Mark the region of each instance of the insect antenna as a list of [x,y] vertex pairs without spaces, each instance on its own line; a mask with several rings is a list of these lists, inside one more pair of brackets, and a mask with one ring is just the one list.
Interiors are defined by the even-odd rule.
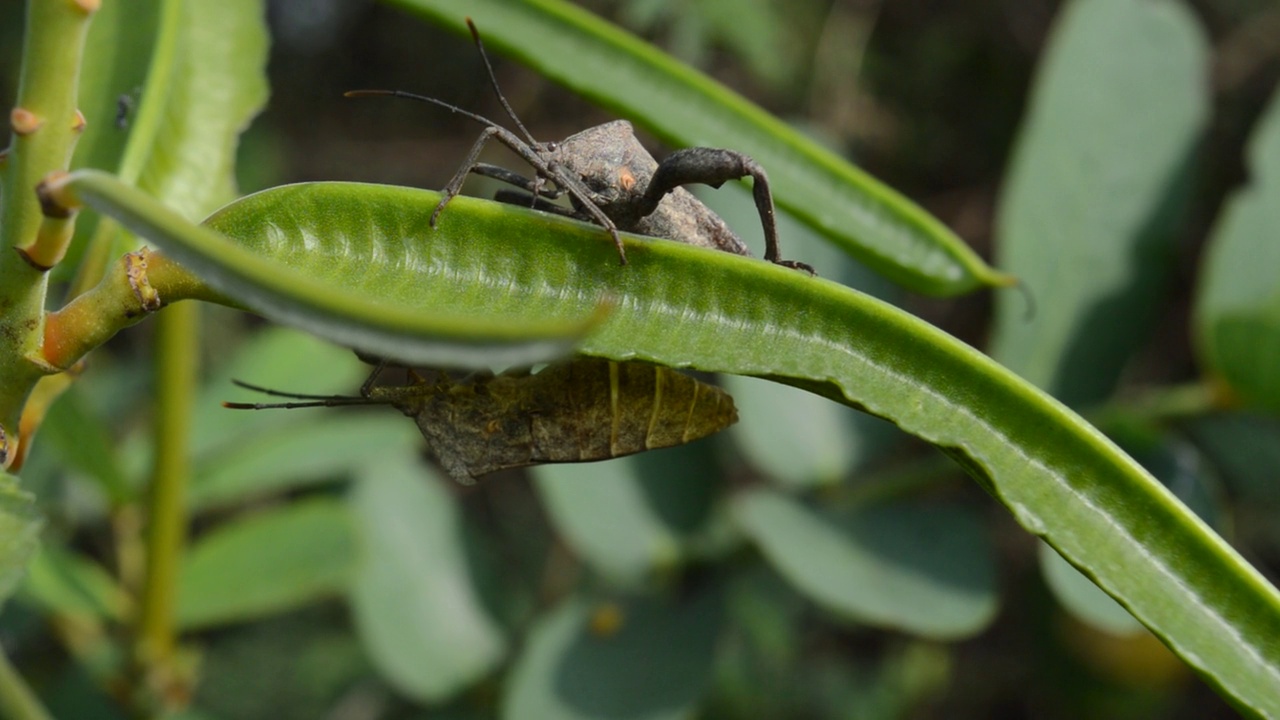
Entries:
[[223,408],[243,410],[284,409],[379,404],[385,404],[381,401],[362,396],[324,395],[313,395],[280,391],[233,379],[232,383],[239,387],[271,396],[294,399],[303,402],[256,403],[222,402]]
[[484,125],[501,128],[497,123],[485,117],[438,99],[404,91],[398,90],[372,89],[361,89],[344,92],[344,97],[353,98],[357,97],[386,96],[405,98],[436,105],[474,120]]
[[531,145],[536,146],[539,144],[519,119],[500,89],[493,69],[486,53],[478,31],[473,21],[468,17],[466,21],[476,45],[478,49],[492,86],[500,102],[507,114]]

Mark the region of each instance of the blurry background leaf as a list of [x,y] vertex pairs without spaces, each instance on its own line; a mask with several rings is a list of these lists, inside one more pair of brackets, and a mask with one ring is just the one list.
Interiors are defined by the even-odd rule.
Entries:
[[1249,186],[1237,191],[1224,209],[1212,234],[1197,299],[1196,333],[1200,357],[1213,373],[1222,378],[1244,401],[1280,413],[1280,299],[1280,196],[1280,93],[1276,93],[1256,125],[1248,148]]
[[455,502],[437,476],[409,457],[393,455],[369,462],[360,474],[351,497],[362,541],[359,565],[349,596],[360,637],[373,662],[390,684],[406,695],[422,702],[437,702],[455,694],[493,670],[506,653],[506,639],[481,602],[468,567],[462,519]]
[[[269,40],[265,23],[263,0],[231,0],[217,3],[181,3],[180,34],[172,55],[161,60],[168,65],[168,74],[148,77],[138,112],[153,112],[141,106],[163,103],[164,120],[150,145],[137,182],[141,187],[189,219],[198,220],[235,197],[234,166],[239,135],[266,102],[269,92],[265,72]],[[121,171],[129,180],[131,168],[126,166]]]
[[1205,41],[1193,16],[1182,4],[1126,0],[1078,0],[1064,6],[1038,70],[1036,84],[1004,184],[997,220],[999,266],[1020,278],[1035,299],[1035,316],[1027,319],[1024,299],[1012,293],[998,293],[992,357],[1070,405],[1105,399],[1131,355],[1148,334],[1154,311],[1164,292],[1172,251],[1171,240],[1188,187],[1187,171],[1208,111]]
[[293,329],[278,327],[268,327],[256,332],[228,358],[225,352],[216,353],[217,366],[206,383],[201,396],[197,401],[193,421],[193,451],[197,456],[227,452],[234,445],[279,427],[303,422],[323,413],[276,411],[232,411],[222,407],[221,402],[234,400],[268,402],[269,398],[235,387],[231,381],[236,379],[277,390],[319,394],[354,394],[372,368],[359,361],[353,352]]
[[54,613],[85,616],[98,620],[110,619],[122,622],[130,609],[131,599],[105,568],[87,557],[60,545],[46,542],[33,557],[18,597],[38,603],[46,610]]
[[51,444],[63,462],[97,481],[105,497],[114,505],[121,505],[133,495],[133,489],[118,453],[117,440],[109,431],[115,425],[108,425],[102,416],[96,413],[83,396],[83,392],[78,384],[72,386],[53,404],[41,428],[40,440]]
[[212,506],[223,506],[288,490],[346,478],[369,463],[387,455],[405,455],[424,443],[412,422],[389,407],[359,410],[351,408],[247,411],[221,410],[229,414],[307,412],[307,417],[289,425],[247,436],[218,454],[203,457],[189,494],[189,502],[193,508],[203,509]]
[[597,463],[559,464],[535,466],[531,471],[535,485],[552,521],[570,546],[594,569],[613,582],[626,586],[641,584],[656,572],[673,567],[680,560],[680,544],[675,531],[666,525],[647,500],[636,462],[628,457]]
[[712,586],[687,590],[682,598],[570,599],[540,620],[532,630],[505,689],[502,710],[504,720],[627,718],[638,720],[672,720],[691,716],[708,683],[723,614],[722,588]]
[[850,512],[813,511],[795,500],[775,492],[759,490],[746,493],[735,500],[735,516],[745,533],[753,539],[773,566],[806,596],[843,618],[883,628],[891,628],[941,640],[971,636],[985,628],[994,618],[997,604],[993,550],[977,517],[968,508],[895,505],[880,505]]
[[311,603],[322,598],[339,596],[351,579],[356,563],[356,549],[351,518],[345,503],[334,500],[318,499],[292,503],[233,520],[197,539],[186,556],[178,586],[177,617],[180,626],[192,628],[247,621]]
[[21,489],[17,477],[0,471],[0,604],[10,596],[23,576],[26,566],[39,544],[38,535],[43,521],[36,509],[34,495]]

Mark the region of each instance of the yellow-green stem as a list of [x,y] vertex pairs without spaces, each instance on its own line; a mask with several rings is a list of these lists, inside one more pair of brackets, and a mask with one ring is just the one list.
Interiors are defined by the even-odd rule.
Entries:
[[89,21],[97,0],[29,0],[17,98],[13,109],[4,108],[3,117],[12,131],[3,165],[5,193],[0,198],[0,430],[6,443],[0,447],[0,466],[7,466],[17,454],[18,420],[23,404],[38,378],[53,371],[39,360],[47,274],[27,263],[14,248],[22,248],[42,258],[61,258],[65,233],[45,241],[54,245],[34,246],[43,218],[34,193],[35,185],[51,171],[66,170],[82,121],[76,110],[79,73]]
[[52,720],[52,717],[40,702],[34,693],[12,665],[4,653],[0,651],[0,715],[11,720]]
[[194,303],[180,303],[159,313],[156,319],[156,372],[155,457],[148,516],[146,576],[144,582],[138,644],[139,658],[150,677],[165,677],[165,665],[172,659],[176,641],[174,617],[177,579],[187,532],[186,489],[190,473],[189,443],[191,414],[197,379],[199,306]]

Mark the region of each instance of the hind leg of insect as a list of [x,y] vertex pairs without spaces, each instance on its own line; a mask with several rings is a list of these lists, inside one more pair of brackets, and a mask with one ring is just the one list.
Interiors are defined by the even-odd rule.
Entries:
[[555,199],[564,195],[565,191],[559,188],[544,188],[545,183],[542,179],[532,180],[520,174],[502,167],[483,163],[476,163],[471,169],[471,173],[491,178],[518,188],[532,194],[537,188],[537,195],[542,198]]
[[781,259],[777,234],[775,212],[767,177],[763,168],[749,156],[732,150],[714,148],[696,147],[676,151],[663,160],[652,178],[640,202],[640,216],[647,216],[655,210],[662,198],[679,186],[696,183],[718,188],[725,182],[750,176],[753,180],[753,197],[761,218],[766,246],[764,258],[770,262],[814,274],[814,269],[805,263]]
[[539,210],[577,219],[583,219],[581,215],[572,209],[549,202],[543,198],[534,196],[530,193],[514,190],[499,190],[494,194],[494,199],[501,203],[533,208]]
[[[528,190],[537,195],[555,198],[560,196],[564,191],[558,187],[551,189],[543,188],[545,180],[543,176],[547,171],[546,164],[537,154],[508,131],[500,127],[490,126],[485,129],[471,148],[463,163],[442,191],[442,196],[431,216],[429,223],[433,229],[436,225],[439,217],[448,203],[459,194],[469,174],[473,173],[494,178]],[[478,158],[486,143],[495,138],[532,164],[538,172],[536,179],[531,180],[504,168],[478,162]]]

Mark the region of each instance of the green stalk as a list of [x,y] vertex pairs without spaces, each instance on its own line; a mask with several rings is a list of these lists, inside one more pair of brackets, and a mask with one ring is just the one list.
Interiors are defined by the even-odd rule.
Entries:
[[39,701],[35,694],[13,667],[5,653],[0,652],[0,715],[11,720],[52,720],[52,717]]
[[39,359],[48,273],[32,266],[10,248],[38,249],[41,258],[60,258],[70,234],[63,234],[35,246],[44,220],[33,190],[38,182],[51,171],[66,170],[79,132],[76,105],[79,73],[89,21],[97,3],[90,0],[29,0],[27,8],[27,20],[17,99],[12,112],[5,113],[13,130],[3,165],[5,191],[0,197],[0,327],[0,467],[7,467],[17,454],[18,418],[36,379],[52,371]]
[[156,317],[156,373],[155,458],[151,488],[147,541],[147,569],[143,590],[137,656],[145,668],[161,671],[158,676],[166,677],[165,666],[172,658],[177,639],[174,618],[177,579],[187,531],[186,492],[191,469],[189,451],[190,425],[196,385],[199,338],[199,307],[193,303],[180,303],[165,310]]

